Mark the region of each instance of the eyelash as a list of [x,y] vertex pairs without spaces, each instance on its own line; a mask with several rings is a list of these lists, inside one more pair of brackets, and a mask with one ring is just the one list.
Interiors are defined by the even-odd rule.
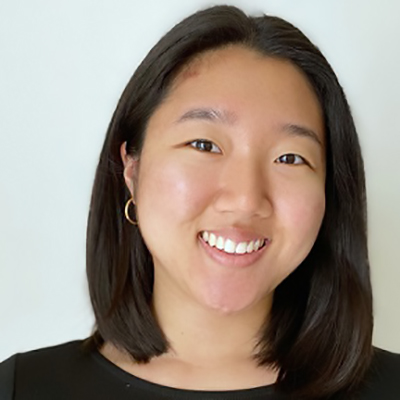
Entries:
[[[187,143],[187,145],[189,145],[195,149],[201,152],[209,152],[209,151],[202,150],[194,146],[193,147],[193,143],[211,143],[212,145],[213,146],[218,147],[211,141],[204,139],[197,139],[193,141]],[[297,165],[308,164],[308,162],[301,156],[297,154],[292,153],[288,153],[278,157],[278,160],[284,157],[292,156],[300,158],[303,161],[300,163],[290,163],[286,165]],[[212,152],[210,150],[210,153],[214,153]],[[283,162],[278,162],[281,163]]]

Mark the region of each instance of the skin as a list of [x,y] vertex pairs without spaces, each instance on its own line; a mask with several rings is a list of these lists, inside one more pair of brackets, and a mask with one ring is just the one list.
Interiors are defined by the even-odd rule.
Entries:
[[[277,371],[258,367],[251,357],[257,333],[268,315],[274,290],[305,258],[315,242],[325,211],[325,142],[322,112],[317,98],[302,72],[289,62],[266,57],[244,47],[232,46],[227,48],[205,53],[180,72],[167,98],[150,118],[140,161],[126,155],[124,145],[121,149],[126,183],[135,200],[141,232],[154,261],[153,309],[158,322],[172,345],[172,350],[146,365],[136,365],[109,343],[100,350],[105,356],[125,370],[152,382],[185,389],[212,390],[235,390],[270,384],[276,380]],[[248,268],[233,268],[219,265],[205,253],[199,242],[199,231],[224,228],[235,226],[261,233],[271,241],[262,258]],[[227,121],[193,118],[177,122],[186,111],[202,107],[212,108],[228,115]],[[308,137],[290,134],[286,128],[289,123],[313,130],[320,144]],[[207,152],[196,149],[196,139],[205,139],[212,142]],[[298,154],[294,160],[283,157],[288,154]]]

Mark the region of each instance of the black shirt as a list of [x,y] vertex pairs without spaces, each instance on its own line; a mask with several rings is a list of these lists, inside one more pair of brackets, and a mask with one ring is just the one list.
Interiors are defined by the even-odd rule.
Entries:
[[[115,400],[173,399],[180,400],[188,399],[217,400],[284,400],[288,398],[276,392],[274,384],[250,389],[223,391],[206,391],[179,389],[156,384],[131,375],[115,365],[97,351],[84,351],[81,346],[83,342],[79,340],[55,346],[17,354],[0,363],[0,400],[77,400],[81,399],[90,400]],[[400,355],[380,349],[374,347],[374,358],[364,383],[364,387],[359,398],[363,400],[400,400]]]

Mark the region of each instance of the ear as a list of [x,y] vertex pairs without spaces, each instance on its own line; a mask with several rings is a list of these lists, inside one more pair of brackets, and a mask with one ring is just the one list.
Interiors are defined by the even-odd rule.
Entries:
[[128,189],[134,199],[135,204],[136,203],[135,196],[135,192],[137,179],[138,166],[139,160],[127,154],[126,149],[126,141],[120,146],[120,153],[121,157],[124,167],[124,174],[123,172],[125,182]]

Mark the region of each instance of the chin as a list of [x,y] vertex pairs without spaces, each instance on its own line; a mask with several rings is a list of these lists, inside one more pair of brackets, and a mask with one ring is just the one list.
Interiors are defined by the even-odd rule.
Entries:
[[257,304],[257,297],[255,293],[241,293],[235,292],[227,293],[223,293],[209,293],[203,294],[201,302],[204,308],[218,315],[227,316],[240,313],[245,311],[251,308]]

